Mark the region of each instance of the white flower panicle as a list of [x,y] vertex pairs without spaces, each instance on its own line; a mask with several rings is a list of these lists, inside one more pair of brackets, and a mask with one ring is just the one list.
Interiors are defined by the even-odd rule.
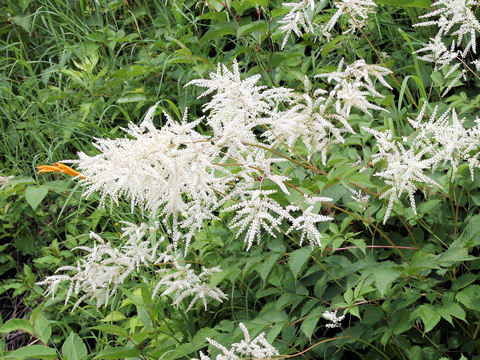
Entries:
[[418,188],[417,184],[439,185],[435,181],[425,174],[426,171],[431,171],[434,159],[425,155],[431,151],[431,147],[424,147],[419,149],[413,148],[405,149],[403,144],[392,139],[391,133],[387,131],[384,133],[368,128],[364,128],[364,130],[374,135],[377,141],[379,152],[371,156],[373,164],[384,160],[387,166],[381,171],[373,175],[385,179],[385,183],[391,187],[380,195],[381,199],[389,197],[389,201],[384,219],[384,224],[389,217],[394,204],[400,197],[403,192],[407,192],[413,212],[416,214],[416,205],[414,195]]
[[224,210],[226,212],[235,211],[235,215],[229,224],[233,228],[239,228],[237,234],[237,238],[246,231],[245,240],[248,244],[247,251],[251,248],[255,239],[260,242],[262,229],[266,230],[271,236],[276,237],[275,232],[280,230],[279,226],[284,218],[293,221],[293,217],[289,214],[288,210],[279,205],[276,201],[272,199],[269,195],[274,194],[277,190],[244,190],[239,194],[241,201],[231,206]]
[[[471,61],[466,57],[471,50],[476,55],[476,39],[477,33],[480,33],[480,23],[477,19],[472,7],[480,4],[478,0],[439,0],[431,5],[438,8],[427,14],[420,16],[421,19],[431,19],[438,16],[437,20],[427,20],[423,22],[412,25],[415,26],[438,26],[439,30],[436,36],[430,39],[429,44],[413,53],[424,53],[418,58],[426,61],[433,62],[436,70],[440,70],[447,66],[450,67],[444,77],[446,80],[452,74],[460,69],[459,73],[452,79],[448,79],[448,85],[441,95],[445,96],[460,79],[466,80],[469,68],[467,63]],[[472,67],[476,67],[475,59],[471,63]],[[450,41],[455,35],[457,40]],[[463,64],[466,68],[461,68]]]
[[172,262],[173,266],[169,273],[161,278],[154,289],[153,297],[163,285],[167,287],[162,295],[175,294],[173,304],[177,306],[186,297],[193,296],[187,311],[200,299],[207,308],[207,297],[215,299],[221,302],[228,297],[219,288],[213,287],[207,282],[213,273],[222,271],[218,266],[210,269],[202,268],[202,272],[198,275],[190,268],[190,264],[182,267],[178,262],[178,254],[172,254],[173,244],[168,245],[163,253],[158,253],[158,247],[164,241],[163,237],[152,247],[150,239],[144,239],[146,235],[153,231],[157,231],[159,227],[152,227],[145,224],[137,225],[127,222],[122,222],[127,226],[122,229],[122,238],[128,238],[121,246],[115,247],[95,233],[91,233],[91,238],[95,241],[92,247],[82,246],[75,248],[87,252],[86,256],[78,261],[76,266],[65,266],[58,268],[56,272],[65,272],[60,275],[53,275],[36,284],[49,286],[45,294],[54,296],[56,291],[61,283],[68,282],[69,286],[65,300],[66,304],[72,295],[81,295],[74,305],[73,310],[85,299],[94,299],[98,308],[105,305],[118,289],[134,271],[139,271],[141,266],[149,267],[154,264]]
[[85,177],[83,184],[88,187],[84,195],[88,196],[97,191],[101,193],[101,204],[108,198],[117,205],[120,197],[124,196],[130,199],[132,208],[138,206],[153,213],[161,209],[160,215],[167,221],[170,216],[173,220],[173,238],[175,246],[182,235],[177,227],[185,229],[186,249],[193,234],[202,226],[204,221],[215,218],[214,213],[218,203],[216,191],[226,191],[230,180],[229,176],[219,177],[214,174],[213,158],[218,155],[218,148],[205,137],[193,129],[202,119],[186,124],[186,114],[182,123],[176,123],[166,114],[167,122],[161,129],[156,129],[151,121],[151,114],[147,114],[144,121],[139,127],[131,123],[126,131],[132,138],[109,140],[97,140],[96,146],[100,153],[94,156],[89,156],[83,153],[79,153],[79,160],[75,160]]
[[418,17],[424,19],[430,19],[438,16],[437,20],[429,20],[413,25],[416,26],[428,26],[437,25],[439,28],[438,36],[457,37],[457,45],[460,46],[466,37],[469,40],[463,49],[462,55],[464,58],[470,49],[476,54],[476,33],[480,31],[480,23],[472,10],[473,6],[480,5],[480,2],[476,0],[439,0],[432,4],[432,5],[438,8],[430,13]]
[[475,126],[469,129],[464,128],[465,119],[459,119],[454,109],[449,109],[437,117],[438,107],[435,108],[428,121],[423,120],[427,105],[425,103],[415,120],[409,119],[410,124],[416,130],[411,136],[411,140],[405,139],[401,142],[394,140],[390,131],[382,132],[364,127],[364,130],[374,135],[377,141],[378,151],[371,159],[373,164],[385,160],[386,167],[373,175],[385,178],[385,184],[392,186],[381,194],[380,198],[390,198],[384,220],[384,224],[391,213],[394,202],[398,200],[404,191],[408,193],[412,209],[416,214],[416,207],[414,197],[415,191],[421,186],[440,186],[427,173],[433,174],[440,166],[444,167],[449,163],[454,174],[462,162],[468,163],[472,180],[474,176],[474,169],[480,167],[480,118],[475,118]]
[[370,115],[369,109],[376,110],[386,110],[379,106],[371,103],[367,99],[368,95],[379,98],[385,97],[376,90],[371,77],[375,78],[383,85],[389,89],[393,89],[386,81],[384,77],[392,73],[390,70],[380,65],[369,65],[362,59],[356,61],[343,69],[344,63],[344,58],[340,62],[336,71],[329,73],[321,74],[314,76],[320,78],[325,78],[329,83],[333,80],[337,83],[334,88],[330,92],[326,104],[334,103],[335,109],[335,113],[334,117],[342,123],[349,132],[354,133],[353,129],[348,123],[348,119],[352,108],[357,108]]
[[[305,198],[306,203],[311,205],[304,210],[302,208],[302,214],[294,219],[290,228],[287,232],[287,234],[294,230],[301,230],[300,245],[301,246],[305,238],[309,241],[312,247],[317,246],[321,247],[321,240],[322,236],[317,227],[316,224],[321,222],[332,221],[333,218],[315,213],[314,212],[315,203],[324,202],[332,202],[333,199],[326,197],[316,197],[312,198]],[[294,210],[300,210],[300,207],[298,207]]]
[[326,311],[322,314],[322,317],[331,322],[330,323],[325,325],[328,328],[333,328],[340,327],[340,323],[345,317],[345,315],[339,316],[337,317],[336,312],[337,314],[337,310],[332,311],[334,312]]
[[99,235],[91,232],[90,236],[94,241],[93,247],[80,246],[76,248],[84,251],[88,254],[79,260],[75,266],[65,266],[58,268],[56,272],[63,272],[63,274],[49,276],[43,281],[36,283],[40,285],[47,285],[48,289],[46,293],[54,295],[59,285],[63,282],[70,282],[65,301],[66,304],[73,294],[78,295],[83,292],[75,304],[74,308],[86,299],[94,299],[98,307],[105,305],[132,272],[139,269],[140,265],[148,266],[156,261],[156,253],[160,242],[152,246],[148,240],[141,240],[147,229],[146,225],[141,225],[135,232],[130,227],[124,235],[130,237],[122,247],[114,247],[109,242],[105,242]]
[[290,34],[293,32],[296,36],[301,37],[303,33],[314,33],[314,27],[310,18],[310,16],[307,12],[308,7],[313,12],[315,5],[314,0],[302,0],[298,2],[291,2],[281,4],[285,7],[291,8],[289,12],[279,21],[279,24],[283,24],[280,28],[281,31],[285,33],[285,36],[281,46],[282,50],[285,46]]
[[[175,259],[173,271],[163,276],[154,289],[152,297],[156,295],[161,287],[166,288],[161,295],[165,296],[170,294],[174,295],[173,305],[178,306],[187,297],[193,296],[186,311],[189,311],[198,300],[202,300],[206,312],[207,309],[207,298],[212,298],[220,302],[228,298],[219,288],[211,286],[208,281],[212,274],[223,271],[219,267],[215,267],[209,269],[202,267],[202,272],[198,275],[190,268],[191,264],[182,266]],[[159,272],[164,273],[164,271]]]
[[448,162],[451,165],[453,173],[457,172],[458,167],[462,161],[468,162],[471,174],[472,182],[474,179],[474,168],[479,167],[480,147],[480,118],[476,118],[474,127],[467,129],[464,126],[465,119],[458,119],[455,109],[449,109],[445,111],[437,118],[438,107],[435,107],[428,121],[423,121],[426,108],[426,103],[415,120],[409,119],[410,124],[417,130],[415,141],[417,147],[436,147],[432,154],[433,161],[432,168],[434,171],[440,164],[444,165]]
[[324,27],[322,31],[323,35],[330,39],[331,37],[331,32],[338,20],[343,15],[349,15],[348,28],[344,33],[352,32],[356,29],[364,26],[369,15],[377,5],[371,0],[336,0],[335,3],[337,10]]
[[255,75],[242,80],[238,64],[234,59],[233,64],[233,71],[229,70],[227,66],[219,64],[216,73],[211,73],[209,80],[199,79],[191,81],[185,86],[194,85],[208,89],[198,97],[200,98],[214,92],[212,98],[204,107],[205,112],[208,112],[205,121],[212,129],[216,145],[227,147],[227,151],[224,155],[224,160],[229,157],[240,158],[247,148],[246,143],[258,143],[256,136],[253,131],[254,127],[269,124],[269,114],[275,113],[279,103],[285,101],[289,102],[294,95],[292,90],[279,87],[268,89],[264,86],[255,86],[261,75]]
[[[233,343],[229,349],[225,346],[210,338],[206,338],[207,342],[222,352],[216,356],[215,360],[238,360],[246,358],[258,360],[270,359],[280,355],[277,349],[268,342],[265,337],[265,333],[262,333],[252,340],[248,330],[243,323],[239,323],[239,326],[245,338],[238,343]],[[210,360],[210,357],[200,352],[200,360]],[[194,358],[190,360],[199,360]]]

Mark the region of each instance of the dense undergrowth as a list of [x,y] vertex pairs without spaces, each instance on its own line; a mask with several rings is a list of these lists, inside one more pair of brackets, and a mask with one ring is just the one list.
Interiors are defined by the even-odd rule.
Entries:
[[[6,0],[0,3],[0,319],[0,358],[143,359],[237,358],[226,349],[250,333],[252,339],[263,332],[258,352],[239,352],[239,358],[372,359],[480,359],[480,284],[478,280],[480,232],[479,109],[479,63],[475,41],[480,30],[459,32],[461,21],[439,35],[439,24],[413,26],[445,15],[422,16],[450,1],[401,0],[355,1],[370,9],[364,18],[351,9],[333,21],[342,1],[306,1],[299,13],[300,28],[288,27],[290,5],[274,0],[208,1],[86,0]],[[81,264],[98,264],[111,258],[123,262],[124,278],[86,285],[90,271]],[[60,173],[36,174],[36,166],[80,158],[72,167],[82,173],[75,178]],[[474,25],[480,5],[470,0],[455,0],[470,8]],[[443,42],[445,49],[430,57],[427,42]],[[65,282],[46,295],[55,275],[65,274]],[[136,159],[130,145],[143,149]],[[454,14],[446,14],[443,21],[455,21]],[[114,260],[98,268],[104,273]]]

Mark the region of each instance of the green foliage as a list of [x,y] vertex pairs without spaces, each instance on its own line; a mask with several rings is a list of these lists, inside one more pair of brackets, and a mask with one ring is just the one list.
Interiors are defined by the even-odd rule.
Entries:
[[[242,338],[236,324],[243,322],[254,336],[263,331],[283,356],[301,353],[305,359],[437,359],[480,358],[479,345],[480,286],[478,282],[480,233],[480,173],[472,183],[468,169],[460,167],[457,174],[445,173],[437,179],[446,191],[426,188],[414,195],[420,203],[417,215],[401,203],[394,207],[395,215],[382,227],[386,205],[376,198],[363,207],[349,197],[352,184],[367,188],[373,194],[381,194],[386,184],[373,176],[372,164],[351,165],[359,158],[369,158],[376,148],[371,135],[361,130],[346,143],[337,145],[324,170],[326,177],[292,162],[281,163],[277,170],[291,177],[291,183],[303,191],[333,198],[324,215],[334,214],[336,220],[322,227],[322,249],[298,245],[297,234],[287,234],[287,224],[282,225],[283,234],[274,238],[265,233],[261,244],[246,253],[244,244],[227,225],[228,217],[212,221],[196,235],[192,244],[193,267],[218,265],[224,270],[211,279],[230,297],[225,303],[211,302],[207,313],[200,305],[185,313],[188,303],[173,308],[169,296],[151,296],[158,268],[139,271],[139,282],[124,283],[110,305],[99,309],[88,299],[72,313],[74,301],[64,302],[68,289],[60,286],[54,298],[45,298],[37,283],[63,265],[73,265],[80,256],[75,247],[90,244],[89,231],[101,232],[113,242],[118,241],[118,220],[140,222],[142,213],[131,213],[128,201],[114,209],[98,207],[98,197],[81,198],[81,189],[63,176],[49,175],[33,178],[36,165],[74,158],[79,150],[93,155],[93,138],[118,137],[129,121],[138,123],[149,106],[159,101],[159,108],[179,121],[186,106],[192,119],[201,115],[200,90],[182,87],[191,79],[205,77],[219,62],[227,64],[237,57],[245,74],[263,74],[263,84],[301,89],[305,74],[314,75],[335,69],[342,56],[349,62],[362,57],[369,63],[379,63],[371,45],[388,52],[385,63],[399,81],[389,80],[394,90],[381,101],[387,110],[375,116],[352,114],[350,123],[359,130],[363,125],[391,131],[396,137],[407,136],[412,130],[407,119],[416,117],[423,101],[454,109],[470,121],[480,107],[479,82],[458,83],[452,96],[438,100],[447,85],[446,68],[439,72],[412,53],[435,35],[427,28],[411,28],[431,2],[426,0],[378,0],[379,11],[368,19],[365,30],[368,38],[339,33],[323,45],[312,41],[315,34],[289,40],[284,50],[280,50],[283,37],[278,22],[285,13],[280,1],[120,1],[6,0],[0,4],[0,173],[15,177],[0,188],[0,295],[11,301],[20,298],[26,310],[23,319],[2,311],[0,354],[1,359],[182,359],[198,357],[198,351],[207,349],[206,336],[226,345]],[[332,308],[347,316],[339,328],[328,328],[322,314]],[[15,349],[7,347],[5,335],[17,332],[36,344]],[[325,6],[332,1],[318,1],[313,20],[325,23],[333,13]],[[296,144],[297,161],[306,158],[305,146]],[[314,155],[309,163],[320,167],[320,156]],[[282,193],[277,201],[287,204],[292,200]],[[167,235],[162,227],[153,237]],[[218,351],[210,345],[212,358]]]

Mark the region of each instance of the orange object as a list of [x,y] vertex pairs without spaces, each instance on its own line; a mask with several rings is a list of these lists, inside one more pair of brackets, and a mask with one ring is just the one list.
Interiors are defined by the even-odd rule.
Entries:
[[78,175],[81,180],[86,178],[83,176],[79,176],[81,174],[81,173],[61,163],[56,162],[52,165],[42,165],[35,167],[40,170],[36,173],[57,172],[59,172],[67,174],[76,178]]

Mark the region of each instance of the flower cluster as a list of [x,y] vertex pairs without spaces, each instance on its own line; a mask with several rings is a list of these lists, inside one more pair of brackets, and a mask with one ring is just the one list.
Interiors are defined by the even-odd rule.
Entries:
[[[189,311],[196,302],[201,299],[203,303],[205,310],[207,310],[207,297],[221,302],[228,297],[218,288],[212,286],[207,282],[212,274],[223,271],[218,267],[208,269],[203,267],[201,273],[197,275],[191,268],[191,263],[183,266],[178,263],[176,256],[173,260],[174,267],[171,272],[163,276],[154,289],[152,296],[153,298],[162,286],[166,288],[160,296],[165,296],[170,294],[174,294],[174,298],[173,305],[178,306],[184,298],[194,295],[186,311]],[[164,273],[168,270],[161,270],[160,273]]]
[[345,315],[339,316],[337,317],[336,312],[337,314],[337,310],[335,310],[331,312],[329,311],[325,311],[322,315],[322,317],[331,322],[330,323],[325,325],[328,328],[333,328],[340,327],[340,323],[345,317]]
[[338,0],[334,2],[337,10],[324,27],[322,33],[329,39],[331,36],[331,32],[340,17],[345,14],[349,16],[348,24],[349,24],[347,31],[344,33],[352,32],[356,29],[364,26],[369,14],[370,14],[377,5],[371,0]]
[[[271,359],[271,358],[279,355],[279,351],[267,341],[265,337],[265,333],[262,333],[252,340],[248,330],[243,323],[239,323],[239,326],[243,333],[245,339],[237,343],[231,345],[230,349],[210,338],[206,338],[207,342],[223,352],[221,354],[217,355],[216,360],[239,360],[243,358],[258,359],[258,360],[267,359]],[[200,352],[200,359],[201,360],[210,360],[210,357]],[[199,359],[190,359],[193,360],[199,360]]]
[[169,288],[161,295],[166,295],[175,292],[173,304],[177,306],[185,297],[194,296],[187,310],[188,311],[200,298],[206,308],[206,296],[221,301],[227,297],[221,290],[208,284],[210,275],[222,270],[218,267],[210,269],[203,268],[198,276],[189,266],[180,266],[176,260],[179,255],[171,255],[172,245],[168,246],[164,252],[158,253],[158,247],[162,243],[163,238],[152,246],[150,239],[144,239],[146,234],[157,229],[144,224],[137,226],[131,223],[126,223],[126,227],[122,229],[122,237],[129,239],[121,246],[115,246],[101,238],[98,234],[93,233],[89,234],[94,241],[93,247],[80,246],[75,248],[87,252],[86,256],[78,260],[76,266],[65,266],[58,268],[56,272],[65,272],[62,274],[50,276],[36,285],[48,285],[47,293],[53,296],[61,283],[68,282],[69,286],[66,296],[65,304],[73,294],[80,295],[74,305],[74,310],[84,299],[92,299],[96,301],[97,308],[107,304],[110,298],[117,292],[118,288],[134,271],[138,272],[141,266],[149,267],[153,264],[158,264],[173,260],[174,264],[173,271],[161,278],[154,291],[154,295],[163,284]]
[[305,33],[314,33],[314,28],[310,18],[307,12],[308,7],[312,12],[315,7],[314,0],[302,0],[295,3],[282,3],[283,6],[291,8],[289,12],[278,22],[283,25],[279,29],[286,34],[285,35],[281,48],[284,48],[291,32],[294,32],[298,37],[302,36],[302,28]]
[[[454,85],[462,78],[466,79],[467,69],[459,69],[467,60],[467,56],[471,50],[476,55],[476,39],[477,33],[480,33],[480,23],[477,19],[472,7],[480,4],[477,0],[439,0],[432,4],[438,9],[419,17],[427,20],[416,24],[413,26],[436,26],[439,28],[436,36],[430,39],[429,43],[414,53],[424,53],[419,58],[425,61],[434,62],[436,71],[448,66],[449,69],[444,77],[447,78],[458,70],[460,70],[458,74],[452,79],[447,87],[443,92],[443,95],[447,94]],[[471,63],[476,67],[475,60]],[[451,39],[457,37],[457,41]],[[438,18],[434,20],[430,19]]]
[[[79,153],[79,159],[72,162],[78,164],[84,178],[82,182],[87,188],[85,196],[100,191],[102,204],[108,196],[112,203],[117,204],[120,197],[124,196],[130,199],[131,207],[138,206],[154,214],[159,209],[165,223],[170,217],[173,222],[172,235],[175,246],[182,235],[178,228],[188,230],[185,235],[187,246],[195,232],[200,228],[205,220],[215,218],[214,212],[218,205],[216,192],[226,191],[230,178],[215,176],[213,161],[219,150],[205,137],[193,129],[200,121],[176,123],[166,113],[167,123],[160,129],[155,128],[151,120],[155,106],[147,114],[143,122],[138,126],[131,123],[126,131],[130,137],[119,139],[99,139],[95,145],[100,153],[91,157],[83,153]],[[184,195],[188,193],[188,203]]]
[[427,185],[440,186],[430,175],[440,166],[450,163],[453,174],[457,171],[459,164],[463,161],[468,162],[473,182],[474,168],[480,167],[480,119],[476,118],[474,127],[467,129],[463,126],[465,119],[459,120],[455,110],[447,110],[437,118],[437,106],[427,122],[423,121],[427,104],[425,104],[415,120],[409,119],[410,123],[416,132],[412,134],[410,141],[406,138],[402,141],[394,140],[390,131],[381,132],[368,128],[363,128],[377,139],[378,152],[372,156],[372,164],[382,161],[386,162],[386,167],[374,175],[383,178],[390,187],[381,194],[380,198],[390,198],[384,220],[384,224],[390,215],[394,202],[398,200],[403,192],[407,191],[413,212],[416,213],[416,207],[414,195],[420,185]]

